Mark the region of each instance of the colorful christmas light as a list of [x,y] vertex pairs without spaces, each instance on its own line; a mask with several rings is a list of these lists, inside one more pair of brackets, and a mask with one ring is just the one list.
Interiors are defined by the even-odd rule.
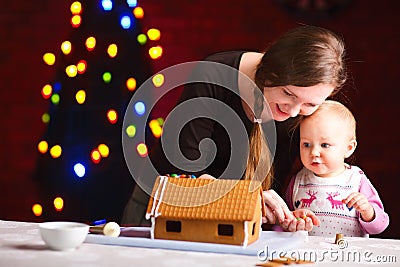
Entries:
[[54,145],[54,146],[50,148],[50,155],[54,158],[58,158],[60,157],[62,153],[62,149],[60,145]]
[[159,40],[161,36],[161,34],[160,30],[153,28],[152,28],[147,31],[147,36],[148,36],[150,40],[155,41]]
[[82,23],[82,19],[80,15],[74,15],[71,19],[71,24],[73,28],[78,28],[81,24]]
[[98,147],[98,151],[99,151],[101,156],[105,158],[109,156],[110,151],[108,146],[105,144],[99,144]]
[[[113,66],[121,63],[120,54],[126,55],[125,47],[120,44],[120,40],[106,39],[102,32],[92,31],[81,37],[77,38],[72,35],[70,40],[66,40],[61,43],[62,55],[56,59],[55,53],[47,52],[43,54],[43,62],[49,66],[57,65],[64,72],[62,76],[57,75],[57,81],[46,84],[40,89],[43,99],[48,100],[54,105],[50,107],[50,113],[44,113],[41,118],[43,123],[49,123],[51,111],[55,110],[54,124],[58,120],[57,111],[63,109],[67,105],[71,105],[73,112],[80,116],[80,112],[99,99],[104,100],[101,96],[95,94],[111,93],[121,93],[116,90],[126,87],[123,98],[136,90],[139,85],[138,77],[142,80],[143,76],[134,71],[123,76],[118,72],[114,72]],[[87,144],[77,142],[73,144],[75,150],[70,151],[69,147],[58,144],[48,145],[55,140],[64,140],[46,136],[46,140],[40,140],[36,146],[42,158],[51,158],[57,160],[67,160],[70,171],[61,170],[64,174],[73,172],[73,176],[81,178],[87,175],[88,169],[84,162],[89,162],[96,165],[103,166],[102,160],[110,156],[110,148],[105,137],[98,136],[100,143],[97,147],[86,148]],[[144,18],[144,11],[142,7],[137,6],[137,0],[128,0],[122,5],[111,0],[101,0],[96,3],[100,9],[104,10],[104,16],[115,15],[117,27],[127,30],[127,34],[133,34],[140,45],[144,46],[149,42],[160,41],[161,31],[155,28],[151,28],[145,32],[136,31],[136,20]],[[83,21],[87,27],[85,14],[90,11],[85,1],[73,1],[69,7],[71,12],[70,23],[74,31],[81,26]],[[112,125],[117,123],[120,116],[115,109],[110,107],[115,102],[110,102],[102,112],[106,111],[106,120]],[[163,119],[150,120],[148,126],[155,137],[160,138],[162,131]],[[163,53],[162,47],[152,43],[152,47],[148,51],[151,59],[159,59]],[[145,102],[139,101],[134,105],[134,115],[140,117],[147,113]],[[165,78],[161,73],[151,77],[154,87],[160,87],[165,83]],[[136,138],[137,125],[131,124],[125,127],[125,134],[131,138]],[[141,157],[145,157],[149,154],[146,143],[141,143],[136,146],[136,151]],[[59,213],[64,207],[64,199],[58,196],[53,202],[54,207]],[[43,211],[40,204],[36,203],[32,206],[32,212],[37,216],[41,216]],[[103,56],[108,63],[97,65],[98,60]],[[81,117],[77,117],[76,122],[83,123],[87,113]],[[65,131],[70,131],[69,126],[75,122],[75,117],[73,122],[69,121]],[[68,84],[71,80],[76,81],[78,86]],[[90,86],[107,87],[105,92],[102,88],[93,88]],[[94,81],[79,85],[79,81]],[[97,47],[102,49],[90,54]],[[125,69],[129,64],[123,63]],[[59,106],[62,94],[63,101]],[[104,85],[96,83],[100,80]],[[86,51],[81,50],[84,45]],[[110,69],[105,70],[103,65]],[[85,30],[81,27],[78,31]],[[95,78],[86,75],[94,75]],[[99,116],[103,119],[104,114]],[[65,156],[61,157],[64,153],[65,148]],[[122,85],[117,83],[122,81]]]
[[118,52],[118,48],[116,44],[110,44],[108,47],[107,51],[108,55],[112,58],[115,58]]
[[41,205],[39,204],[34,204],[32,207],[32,211],[34,215],[38,217],[42,215],[43,209]]
[[80,90],[76,93],[75,97],[78,104],[83,104],[86,100],[86,94],[85,90]]
[[128,78],[126,82],[126,86],[129,91],[134,91],[136,88],[137,83],[135,78],[131,77],[129,78]]
[[48,148],[48,144],[47,141],[43,140],[39,142],[37,148],[38,146],[38,151],[43,154],[47,152]]
[[86,70],[87,66],[87,62],[84,60],[80,60],[77,65],[76,64],[78,74],[83,74]]
[[152,59],[158,59],[162,56],[163,50],[161,46],[154,46],[156,47],[151,47],[149,50],[149,54]]
[[153,76],[152,81],[155,87],[161,87],[164,83],[164,75],[162,74],[157,74]]
[[47,52],[49,53],[45,53],[43,56],[43,60],[47,65],[51,66],[55,64],[55,59],[56,61],[55,55],[53,53]]
[[61,47],[61,51],[66,55],[70,54],[72,49],[72,45],[70,41],[64,41],[63,43],[62,41]]
[[62,210],[64,207],[64,200],[60,197],[56,197],[53,202],[54,207],[56,210],[57,211],[62,211]]
[[86,169],[84,165],[80,163],[76,163],[73,168],[74,171],[76,175],[80,178],[84,177],[86,173]]
[[88,51],[92,51],[95,48],[96,44],[96,38],[92,36],[90,38],[89,36],[86,40],[85,45]]
[[142,19],[144,16],[144,12],[143,8],[139,7],[135,7],[137,8],[134,8],[133,13],[135,17],[135,18],[140,19]]
[[101,159],[101,155],[98,149],[93,149],[95,150],[92,150],[91,154],[91,158],[92,162],[96,164],[100,163]]
[[136,132],[136,126],[132,124],[132,125],[127,126],[126,130],[126,134],[130,137],[133,138],[135,136]]
[[146,110],[145,104],[143,102],[139,101],[140,102],[135,103],[134,108],[137,115],[140,116],[144,115]]
[[137,151],[139,155],[139,156],[144,157],[146,157],[148,155],[148,151],[147,146],[143,143],[141,143],[137,145]]
[[118,118],[117,113],[114,109],[110,109],[107,113],[107,117],[109,121],[111,124],[115,124],[116,123]]
[[76,1],[72,3],[70,7],[70,12],[71,10],[72,15],[76,15],[81,14],[82,10],[82,6],[80,2],[78,1]]
[[51,85],[50,84],[46,84],[45,87],[44,85],[41,91],[41,94],[44,99],[49,99],[51,96],[53,89]]

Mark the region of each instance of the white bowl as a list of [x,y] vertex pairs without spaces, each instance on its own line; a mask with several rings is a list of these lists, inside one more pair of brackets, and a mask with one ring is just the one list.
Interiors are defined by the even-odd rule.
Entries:
[[81,223],[75,222],[57,221],[52,222],[45,222],[39,224],[39,231],[42,238],[49,248],[55,250],[70,250],[74,249],[83,243],[89,231],[89,225]]

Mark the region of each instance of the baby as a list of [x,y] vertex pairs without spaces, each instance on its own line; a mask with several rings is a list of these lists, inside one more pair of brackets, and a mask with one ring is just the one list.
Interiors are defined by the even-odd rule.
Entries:
[[336,101],[326,100],[312,115],[303,117],[299,122],[300,132],[300,157],[304,168],[292,178],[286,192],[286,199],[290,209],[295,209],[294,214],[297,218],[302,219],[304,215],[304,209],[308,209],[314,212],[320,220],[320,225],[313,228],[309,235],[326,235],[330,236],[340,232],[347,236],[368,236],[368,234],[378,234],[384,231],[389,223],[389,219],[377,192],[362,170],[358,167],[346,164],[345,160],[352,155],[357,146],[356,135],[356,122],[352,113],[342,104]]

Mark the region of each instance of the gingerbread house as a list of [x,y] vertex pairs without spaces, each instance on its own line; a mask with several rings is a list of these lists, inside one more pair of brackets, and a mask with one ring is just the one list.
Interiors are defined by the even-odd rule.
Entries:
[[148,204],[146,218],[151,220],[151,238],[229,244],[246,246],[259,238],[261,227],[261,220],[265,213],[261,187],[251,188],[254,184],[249,180],[236,180],[220,179],[214,180],[186,178],[176,178],[164,176],[159,176],[156,180],[151,197]]

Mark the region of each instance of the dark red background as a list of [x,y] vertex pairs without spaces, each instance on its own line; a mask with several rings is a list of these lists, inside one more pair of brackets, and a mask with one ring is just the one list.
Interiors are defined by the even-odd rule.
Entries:
[[[349,106],[356,115],[358,122],[358,146],[356,154],[356,162],[365,172],[377,189],[391,218],[391,225],[380,237],[400,238],[400,220],[398,202],[399,147],[399,122],[398,83],[400,38],[399,23],[400,1],[370,1],[354,0],[350,6],[333,17],[317,21],[304,20],[290,14],[273,0],[253,0],[241,1],[223,0],[213,1],[209,0],[193,1],[174,0],[170,1],[144,0],[138,2],[145,9],[144,30],[154,26],[162,31],[162,37],[158,43],[164,47],[164,56],[153,64],[155,71],[182,62],[201,59],[208,54],[221,50],[240,49],[260,50],[281,33],[301,22],[310,23],[326,27],[342,35],[346,41],[351,78],[344,91],[349,100]],[[41,121],[41,114],[48,109],[47,102],[42,99],[40,93],[41,87],[53,77],[54,69],[44,65],[42,59],[43,52],[56,50],[72,29],[69,24],[70,14],[69,7],[72,1],[39,0],[35,1],[1,1],[0,18],[0,72],[1,82],[0,95],[2,124],[0,134],[1,149],[0,168],[0,219],[32,221],[36,220],[31,211],[31,206],[36,200],[36,191],[31,178],[37,156],[37,143],[45,127]]]

